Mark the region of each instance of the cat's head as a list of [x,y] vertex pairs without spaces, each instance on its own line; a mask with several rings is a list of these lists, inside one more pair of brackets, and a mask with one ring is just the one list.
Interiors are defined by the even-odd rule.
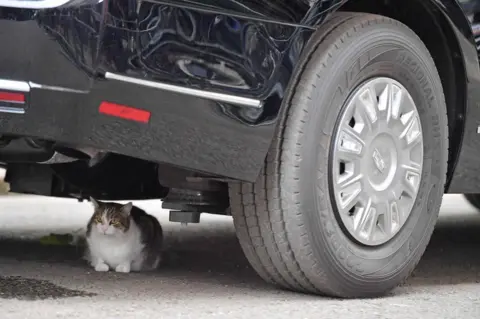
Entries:
[[98,232],[107,235],[120,235],[126,232],[129,228],[131,223],[131,219],[130,215],[133,204],[130,202],[124,205],[108,202],[102,202],[91,197],[89,198],[94,207],[94,213],[92,217],[92,227],[95,227]]

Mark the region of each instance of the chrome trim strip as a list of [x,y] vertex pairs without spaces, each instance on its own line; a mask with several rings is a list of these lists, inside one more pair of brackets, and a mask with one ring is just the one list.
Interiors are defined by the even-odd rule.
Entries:
[[162,83],[145,80],[140,79],[121,75],[108,72],[105,73],[105,78],[119,81],[131,83],[139,85],[182,94],[213,100],[220,102],[230,103],[242,106],[259,108],[262,107],[262,102],[261,100],[249,98],[226,94],[206,91]]
[[16,81],[10,80],[0,79],[0,89],[12,91],[24,92],[28,92],[30,91],[30,87],[28,83],[23,81]]
[[40,84],[33,82],[29,81],[28,83],[31,88],[56,91],[74,93],[80,93],[84,94],[90,92],[86,90],[80,90],[68,88],[63,87],[46,85]]
[[20,114],[25,114],[25,109],[21,108],[13,107],[8,107],[0,106],[0,113]]

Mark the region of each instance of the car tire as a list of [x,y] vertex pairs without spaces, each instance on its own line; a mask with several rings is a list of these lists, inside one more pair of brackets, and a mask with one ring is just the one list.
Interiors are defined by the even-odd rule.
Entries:
[[464,194],[465,199],[472,205],[477,209],[480,210],[480,194]]
[[[285,99],[275,136],[260,175],[255,183],[230,183],[229,188],[231,210],[238,238],[245,255],[256,272],[268,282],[290,290],[343,298],[374,297],[388,293],[408,277],[422,256],[428,243],[438,216],[443,195],[447,169],[448,135],[446,105],[441,82],[433,60],[426,47],[414,32],[400,22],[379,15],[337,12],[312,36],[303,52],[301,67],[296,70]],[[353,238],[340,218],[333,186],[334,167],[332,163],[340,118],[346,103],[359,85],[377,77],[385,77],[401,83],[414,101],[421,125],[422,151],[420,161],[422,169],[418,179],[417,193],[409,199],[412,205],[409,216],[394,237],[381,244],[369,246]]]

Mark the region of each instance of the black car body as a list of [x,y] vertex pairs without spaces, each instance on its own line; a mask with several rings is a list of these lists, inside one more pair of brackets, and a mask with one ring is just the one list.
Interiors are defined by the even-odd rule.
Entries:
[[[107,200],[162,198],[164,207],[172,210],[171,220],[196,222],[200,212],[229,214],[232,199],[228,195],[228,186],[242,183],[244,190],[259,179],[276,135],[283,127],[282,121],[300,77],[299,72],[308,61],[306,55],[315,35],[322,32],[339,12],[371,13],[398,20],[412,30],[423,42],[434,60],[444,91],[448,123],[448,158],[444,191],[448,193],[480,193],[480,70],[479,66],[480,2],[447,0],[317,0],[226,0],[119,1],[115,0],[0,0],[0,160],[7,168],[7,179],[13,192],[80,198],[94,197]],[[291,289],[342,296],[369,295],[376,289],[353,292],[345,288],[325,288],[321,285],[301,281],[314,275],[293,270],[288,262],[272,271],[278,275],[265,274],[266,263],[248,255],[249,245],[243,247],[255,268],[265,279]],[[269,240],[265,240],[254,249],[269,249]],[[293,271],[295,280],[286,275],[287,268]],[[346,82],[354,69],[345,70]],[[330,28],[323,37],[336,33]]]

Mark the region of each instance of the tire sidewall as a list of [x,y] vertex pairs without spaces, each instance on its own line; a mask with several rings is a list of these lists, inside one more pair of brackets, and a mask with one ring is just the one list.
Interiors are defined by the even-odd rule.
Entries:
[[[443,193],[446,169],[446,142],[447,138],[445,105],[441,83],[435,68],[423,44],[412,34],[404,34],[409,29],[395,25],[386,25],[381,29],[378,25],[364,31],[359,37],[351,39],[350,45],[336,57],[331,57],[327,68],[322,70],[319,76],[310,76],[310,102],[308,108],[309,116],[303,128],[304,133],[301,150],[302,164],[299,172],[301,184],[300,191],[300,211],[304,212],[304,222],[308,229],[308,234],[315,260],[320,261],[321,272],[332,272],[332,276],[348,274],[347,278],[361,278],[362,282],[378,283],[384,279],[396,285],[395,277],[405,277],[404,271],[410,269],[409,264],[417,261],[423,253],[436,220]],[[399,82],[408,90],[416,104],[422,126],[424,146],[423,169],[418,194],[409,218],[397,235],[387,243],[376,247],[367,247],[358,243],[347,234],[340,221],[332,192],[330,171],[331,144],[334,139],[336,122],[341,113],[342,107],[358,85],[370,79],[383,76],[392,78]],[[328,58],[320,54],[312,57],[309,64],[313,67],[322,65]],[[336,267],[326,267],[321,263],[327,263]]]

